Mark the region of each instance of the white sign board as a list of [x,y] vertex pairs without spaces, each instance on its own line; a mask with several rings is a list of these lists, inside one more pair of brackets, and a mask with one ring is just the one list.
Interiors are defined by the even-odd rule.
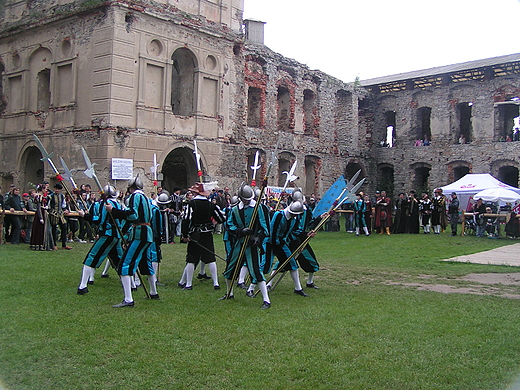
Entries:
[[112,180],[129,180],[133,178],[133,159],[112,158]]

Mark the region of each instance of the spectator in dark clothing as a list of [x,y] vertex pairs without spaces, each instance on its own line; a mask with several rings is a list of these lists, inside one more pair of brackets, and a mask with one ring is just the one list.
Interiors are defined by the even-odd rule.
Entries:
[[[14,188],[6,203],[6,208],[9,208],[11,212],[16,211],[22,211],[26,212],[24,205],[20,196],[20,192],[19,188]],[[19,244],[20,240],[21,226],[21,222],[22,216],[18,215],[11,215],[11,222],[12,226],[11,237],[11,244]]]

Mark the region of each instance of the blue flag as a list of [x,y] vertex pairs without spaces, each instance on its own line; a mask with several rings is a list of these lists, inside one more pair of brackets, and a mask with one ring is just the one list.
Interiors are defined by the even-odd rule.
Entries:
[[316,217],[332,209],[333,204],[336,200],[341,194],[344,189],[346,188],[347,184],[343,175],[336,180],[336,181],[329,189],[315,207],[313,211],[313,217]]

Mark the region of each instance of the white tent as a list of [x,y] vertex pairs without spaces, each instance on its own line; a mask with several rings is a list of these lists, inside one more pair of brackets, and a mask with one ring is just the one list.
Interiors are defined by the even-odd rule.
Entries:
[[449,200],[452,192],[456,192],[460,202],[460,209],[468,211],[471,209],[471,201],[474,195],[483,190],[494,188],[504,188],[513,191],[518,194],[520,194],[520,189],[501,182],[490,174],[486,173],[487,174],[467,174],[460,179],[452,183],[441,188]]
[[520,200],[520,194],[517,193],[509,189],[503,188],[497,187],[499,188],[492,188],[481,191],[474,195],[474,199],[482,198],[484,202],[485,201],[493,202],[514,203]]

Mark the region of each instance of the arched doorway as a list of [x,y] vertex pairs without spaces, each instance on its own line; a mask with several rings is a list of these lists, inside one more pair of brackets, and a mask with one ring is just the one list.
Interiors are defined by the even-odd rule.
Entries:
[[519,169],[513,166],[504,166],[498,169],[498,176],[497,178],[501,181],[509,185],[516,187],[518,187],[519,173]]
[[20,184],[23,190],[27,190],[31,188],[35,188],[37,184],[43,183],[44,177],[44,163],[45,162],[41,161],[42,155],[39,149],[34,146],[29,146],[24,152],[22,156],[21,165],[24,168],[23,175],[20,176],[22,180]]
[[171,193],[175,187],[186,189],[192,186],[198,180],[197,173],[197,168],[194,155],[193,150],[187,147],[181,147],[173,150],[168,154],[163,163],[161,172],[163,175],[162,186]]

